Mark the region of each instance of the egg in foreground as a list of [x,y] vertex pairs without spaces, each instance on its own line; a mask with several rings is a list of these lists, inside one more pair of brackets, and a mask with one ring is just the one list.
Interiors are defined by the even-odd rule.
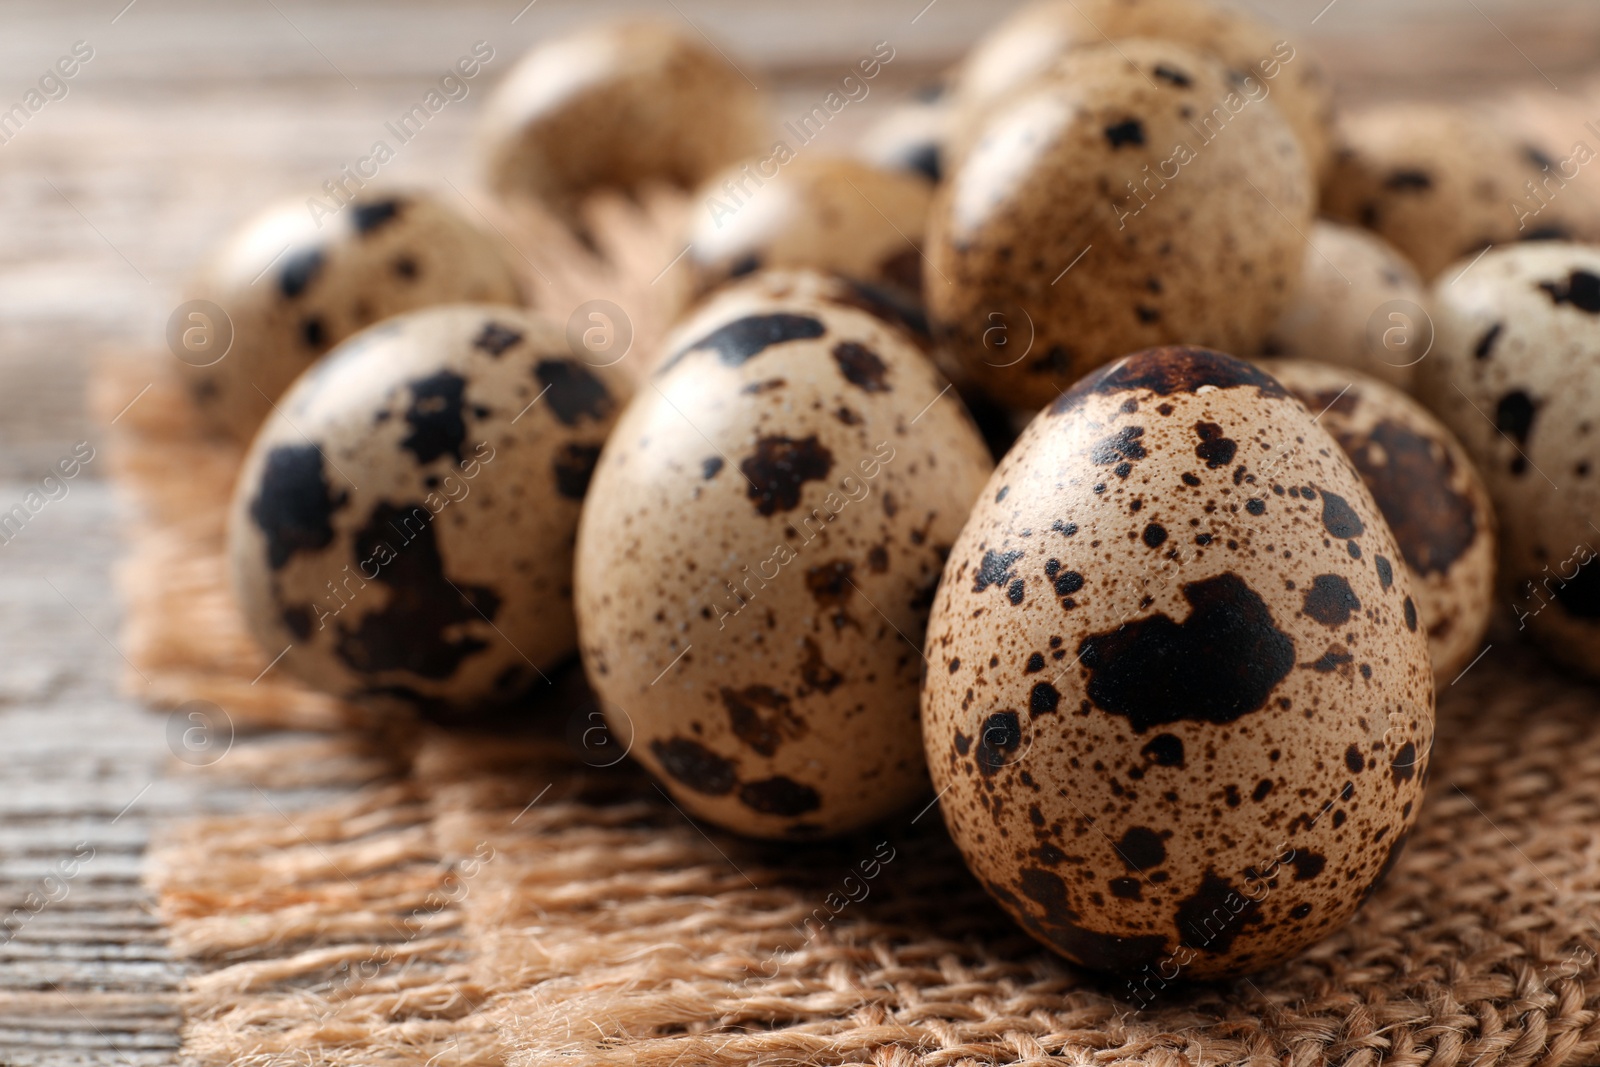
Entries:
[[921,636],[942,563],[992,465],[975,427],[943,378],[905,331],[860,307],[820,297],[840,284],[810,273],[753,275],[717,294],[673,332],[663,366],[622,416],[597,468],[577,539],[576,584],[581,651],[615,735],[633,738],[631,751],[688,813],[726,828],[760,837],[827,836],[867,824],[919,799],[928,785],[916,715]]
[[1397,547],[1369,495],[1333,442],[1279,383],[1258,368],[1209,350],[1169,347],[1128,356],[1085,378],[1038,416],[995,472],[952,550],[929,622],[922,724],[929,762],[949,830],[972,870],[1001,905],[1040,941],[1083,966],[1136,975],[1207,977],[1248,973],[1285,958],[1343,925],[1394,863],[1418,809],[1433,730],[1433,685],[1428,650]]
[[535,313],[482,305],[452,305],[397,317],[355,336],[297,382],[255,440],[239,474],[229,517],[229,558],[233,587],[250,630],[268,659],[282,655],[277,668],[324,692],[371,703],[448,710],[516,697],[575,650],[576,634],[571,602],[572,545],[581,502],[601,446],[627,395],[627,383],[612,370],[589,366],[571,354],[561,325]]

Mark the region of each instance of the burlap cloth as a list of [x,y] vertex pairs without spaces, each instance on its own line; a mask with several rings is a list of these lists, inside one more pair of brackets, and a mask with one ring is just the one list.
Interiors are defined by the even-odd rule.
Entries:
[[[1117,982],[1075,970],[1021,935],[967,874],[932,806],[836,844],[771,846],[748,842],[691,822],[638,770],[595,737],[581,680],[570,671],[531,706],[477,726],[381,721],[292,685],[246,638],[225,586],[222,515],[239,452],[198,436],[185,397],[150,359],[115,361],[99,378],[99,408],[111,414],[149,380],[155,383],[118,421],[114,476],[136,504],[121,584],[128,614],[125,651],[150,682],[137,688],[159,706],[207,700],[225,709],[238,735],[227,754],[199,771],[255,800],[238,814],[199,817],[168,828],[148,854],[148,875],[175,954],[191,962],[184,1054],[202,1064],[631,1064],[838,1063],[1311,1064],[1552,1065],[1600,1062],[1600,703],[1591,687],[1560,675],[1506,635],[1441,698],[1432,786],[1411,843],[1385,885],[1346,929],[1278,968],[1230,983],[1173,987],[1139,1011]],[[651,263],[675,251],[658,242]]]

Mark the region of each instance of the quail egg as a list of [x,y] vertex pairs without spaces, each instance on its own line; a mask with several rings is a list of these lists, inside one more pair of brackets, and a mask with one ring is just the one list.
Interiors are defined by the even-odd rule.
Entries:
[[579,509],[602,443],[628,392],[625,379],[572,357],[561,325],[533,312],[485,305],[450,305],[395,317],[348,340],[295,384],[258,435],[238,476],[229,521],[229,553],[233,585],[249,629],[279,669],[324,692],[381,705],[447,710],[516,697],[576,649],[571,587],[572,549]]
[[1409,388],[1415,364],[1425,357],[1433,333],[1426,322],[1426,292],[1414,268],[1393,248],[1369,230],[1319,219],[1309,231],[1300,283],[1262,346],[1265,353],[1350,367],[1403,390]]
[[577,539],[576,581],[580,642],[586,668],[616,735],[633,737],[632,751],[688,813],[737,832],[773,838],[836,834],[871,823],[917,800],[928,787],[916,715],[922,632],[943,559],[992,465],[976,429],[948,385],[907,333],[866,310],[816,296],[837,283],[802,272],[754,275],[716,294],[673,332],[663,367],[624,413],[598,464]]
[[966,365],[978,386],[1009,407],[1037,409],[1089,370],[1136,348],[1181,341],[1255,352],[1299,280],[1313,191],[1301,149],[1270,98],[1246,95],[1217,61],[1169,41],[1134,39],[1070,51],[1053,74],[1034,83],[988,114],[980,140],[958,163],[937,194],[929,223],[928,310],[937,335]]
[[688,253],[707,286],[762,268],[812,268],[895,289],[905,300],[921,301],[923,262],[921,251],[931,193],[927,183],[915,177],[844,158],[802,156],[768,174],[759,161],[736,165],[712,177],[694,196]]
[[1398,548],[1369,494],[1336,444],[1280,384],[1259,368],[1210,350],[1181,347],[1141,351],[1091,373],[1038,415],[994,473],[951,551],[928,625],[922,717],[928,760],[948,828],[971,869],[999,903],[1040,941],[1081,965],[1127,974],[1138,996],[1152,995],[1176,976],[1204,978],[1244,974],[1285,958],[1342,926],[1394,864],[1420,804],[1435,719],[1427,641]]
[[231,323],[232,344],[216,363],[181,368],[203,421],[212,429],[248,441],[291,382],[326,351],[360,329],[395,314],[427,306],[454,302],[521,303],[516,279],[497,239],[484,234],[428,193],[365,190],[333,213],[326,214],[300,201],[283,203],[260,214],[230,237],[203,271],[198,286],[201,295],[221,307]]
[[487,184],[505,199],[528,198],[542,201],[571,224],[579,222],[578,206],[587,194],[601,188],[634,190],[651,181],[688,188],[698,184],[717,169],[769,147],[768,123],[757,87],[713,45],[686,29],[650,18],[601,22],[537,45],[516,66],[488,99],[480,131],[480,153]]
[[942,178],[944,147],[950,122],[951,106],[949,99],[938,86],[933,89],[897,106],[868,128],[858,141],[858,153],[869,162],[877,166],[916,174],[935,184]]
[[1595,563],[1600,536],[1594,525],[1600,506],[1600,247],[1548,241],[1493,249],[1474,265],[1466,260],[1442,274],[1432,293],[1437,336],[1434,354],[1419,364],[1418,395],[1458,436],[1477,463],[1500,518],[1500,569],[1505,621],[1562,662],[1600,677],[1600,564]]
[[1348,368],[1306,360],[1272,360],[1261,365],[1302,402],[1317,423],[1335,439],[1354,464],[1394,536],[1407,572],[1423,629],[1427,632],[1436,681],[1447,685],[1479,653],[1493,606],[1496,547],[1494,512],[1478,469],[1455,436],[1421,405],[1397,389]]
[[1411,102],[1379,105],[1345,117],[1340,124],[1339,143],[1323,193],[1323,212],[1374,231],[1399,249],[1430,281],[1457,258],[1473,256],[1488,246],[1528,240],[1600,238],[1600,207],[1582,183],[1567,189],[1546,188],[1547,200],[1533,194],[1531,187],[1545,188],[1552,160],[1542,150],[1499,123],[1491,115],[1462,105]]
[[1331,87],[1319,63],[1301,45],[1286,40],[1282,32],[1234,7],[1197,0],[1041,0],[1018,9],[980,40],[968,55],[955,79],[956,128],[969,131],[984,113],[1031,80],[1044,74],[1072,49],[1135,37],[1166,38],[1218,58],[1236,83],[1252,77],[1272,98],[1300,141],[1313,177],[1321,174],[1327,158],[1334,111]]

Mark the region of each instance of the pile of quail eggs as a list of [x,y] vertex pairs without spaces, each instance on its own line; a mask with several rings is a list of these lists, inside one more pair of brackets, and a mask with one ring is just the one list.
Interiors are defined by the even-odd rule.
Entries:
[[606,22],[534,49],[484,107],[482,183],[501,198],[536,202],[581,233],[587,196],[667,184],[692,192],[687,245],[700,296],[661,343],[614,367],[574,344],[564,318],[530,303],[502,241],[428,191],[368,188],[316,226],[296,204],[267,211],[221,246],[197,286],[232,319],[234,348],[187,378],[198,414],[215,433],[250,442],[228,520],[231,580],[254,637],[300,682],[353,701],[444,716],[522,700],[574,655],[630,753],[693,818],[773,840],[834,836],[938,802],[954,843],[993,898],[1037,939],[1083,967],[1135,973],[1170,960],[1191,977],[1243,974],[1286,958],[1344,924],[1394,864],[1420,807],[1434,735],[1434,697],[1478,658],[1492,617],[1580,671],[1600,665],[1600,529],[1600,250],[1600,202],[1558,173],[1555,151],[1466,106],[1387,106],[1335,117],[1330,87],[1307,49],[1251,17],[1200,0],[1039,0],[1003,21],[933,90],[881,117],[851,157],[793,139],[725,55],[681,23]]

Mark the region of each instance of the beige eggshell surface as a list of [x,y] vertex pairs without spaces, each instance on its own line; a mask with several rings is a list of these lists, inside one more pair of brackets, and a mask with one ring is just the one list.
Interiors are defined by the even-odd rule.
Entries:
[[1462,275],[1454,266],[1442,274],[1432,293],[1437,335],[1434,354],[1419,364],[1418,395],[1457,435],[1478,464],[1500,519],[1501,618],[1557,659],[1600,677],[1600,531],[1600,305],[1600,249],[1560,241],[1493,249]]
[[1436,681],[1448,685],[1480,651],[1493,606],[1496,552],[1495,517],[1488,493],[1472,459],[1452,433],[1416,401],[1395,388],[1346,368],[1305,360],[1271,360],[1261,365],[1299,400],[1348,455],[1372,495],[1400,549],[1423,628],[1427,631]]
[[1394,540],[1339,447],[1274,379],[1250,364],[1199,348],[1139,352],[1091,374],[1039,415],[995,471],[949,557],[928,626],[922,720],[930,767],[949,830],[973,871],[1002,906],[1039,940],[1084,966],[1127,973],[1137,996],[1153,997],[1166,980],[1242,974],[1285,958],[1343,925],[1394,863],[1420,803],[1433,730],[1433,682],[1426,643]]
[[1263,353],[1351,367],[1400,389],[1409,389],[1416,363],[1424,358],[1433,335],[1426,316],[1427,294],[1414,268],[1391,246],[1368,230],[1320,219],[1309,229],[1300,282],[1263,345]]
[[713,176],[695,193],[688,241],[689,257],[707,286],[762,268],[811,268],[892,287],[909,299],[921,301],[923,263],[920,251],[932,192],[927,182],[911,175],[886,170],[846,158],[802,155],[782,168],[763,168],[759,162],[735,165]]
[[1407,102],[1379,104],[1341,118],[1337,148],[1323,192],[1322,210],[1332,217],[1373,230],[1394,245],[1430,280],[1458,258],[1474,256],[1487,246],[1527,240],[1600,238],[1600,204],[1585,180],[1542,189],[1548,202],[1528,193],[1527,182],[1545,183],[1555,163],[1543,149],[1483,110],[1446,103]]
[[572,547],[582,497],[608,430],[628,395],[625,378],[572,357],[561,325],[532,312],[484,305],[452,305],[399,316],[351,338],[295,385],[257,437],[238,478],[229,519],[229,554],[234,590],[251,631],[269,658],[284,652],[277,668],[325,692],[369,702],[452,708],[515,697],[576,649],[571,600]]
[[181,368],[204,422],[216,430],[247,442],[294,379],[330,348],[369,324],[415,308],[453,302],[522,303],[516,281],[498,238],[483,233],[430,193],[369,188],[334,213],[314,212],[307,201],[286,201],[261,213],[230,236],[204,268],[196,285],[200,296],[221,307],[231,322],[232,342],[224,357],[208,365]]
[[1219,62],[1171,42],[1132,39],[1070,52],[1050,77],[1037,81],[988,115],[980,140],[956,166],[937,194],[929,225],[927,299],[936,334],[964,361],[979,386],[1009,406],[1038,408],[1092,368],[1142,346],[1186,342],[1254,353],[1285,305],[1300,274],[1314,193],[1302,151],[1270,97],[1252,100],[1235,86]]
[[1327,160],[1334,112],[1331,86],[1317,60],[1280,28],[1263,23],[1236,7],[1202,0],[1045,0],[1020,7],[981,39],[964,60],[955,83],[955,126],[969,130],[1003,99],[1045,73],[1072,49],[1133,37],[1167,38],[1219,58],[1237,78],[1252,77],[1265,85],[1301,143],[1313,174],[1320,174]]
[[864,130],[857,143],[857,152],[862,158],[879,167],[916,174],[935,184],[942,178],[944,149],[951,121],[952,106],[949,95],[937,89],[929,93],[896,106]]
[[613,729],[688,813],[732,830],[763,837],[827,835],[867,824],[923,797],[928,784],[916,714],[923,626],[944,558],[992,465],[977,431],[942,377],[903,331],[864,310],[813,296],[831,283],[814,275],[757,274],[715,296],[673,332],[665,365],[623,415],[600,461],[578,533],[576,581],[581,651]]
[[485,182],[502,197],[540,199],[571,223],[577,220],[580,201],[599,188],[631,190],[653,181],[689,188],[729,163],[773,147],[760,92],[728,59],[688,26],[646,18],[599,22],[539,44],[521,59],[488,99],[478,135]]

